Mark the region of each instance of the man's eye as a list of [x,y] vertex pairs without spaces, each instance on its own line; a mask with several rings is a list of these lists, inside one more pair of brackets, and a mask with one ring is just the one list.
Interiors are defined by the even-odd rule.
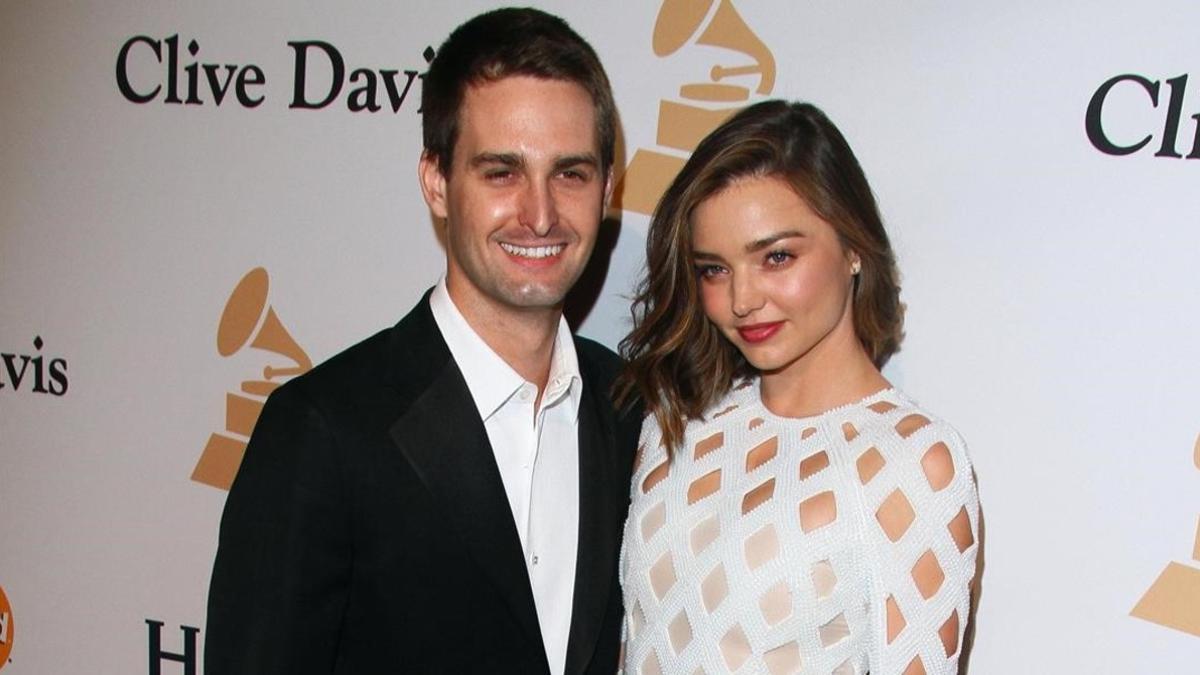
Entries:
[[489,180],[504,180],[510,178],[513,173],[509,170],[500,169],[498,170],[492,170],[485,172],[485,177]]
[[577,182],[587,182],[590,178],[589,174],[580,170],[570,169],[568,170],[564,170],[560,175],[566,179]]

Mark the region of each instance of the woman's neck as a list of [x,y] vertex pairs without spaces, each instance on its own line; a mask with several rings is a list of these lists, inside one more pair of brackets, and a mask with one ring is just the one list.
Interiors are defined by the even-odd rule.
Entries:
[[837,407],[853,403],[890,386],[856,338],[851,335],[850,339],[823,341],[795,361],[776,371],[766,371],[761,374],[761,395],[763,403],[772,412],[783,417],[806,417],[816,415]]

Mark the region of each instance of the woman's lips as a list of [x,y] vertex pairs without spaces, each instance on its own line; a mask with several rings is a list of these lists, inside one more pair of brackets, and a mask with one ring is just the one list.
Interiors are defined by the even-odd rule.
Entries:
[[762,323],[738,327],[737,330],[742,339],[751,344],[763,342],[773,336],[783,325],[782,321]]

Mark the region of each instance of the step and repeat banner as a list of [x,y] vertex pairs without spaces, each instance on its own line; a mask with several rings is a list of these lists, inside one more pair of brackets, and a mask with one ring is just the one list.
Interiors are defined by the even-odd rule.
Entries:
[[[580,332],[614,347],[628,329],[628,295],[643,265],[647,213],[700,137],[735,110],[772,96],[812,101],[839,125],[861,158],[897,247],[908,309],[905,342],[885,372],[893,382],[962,430],[974,458],[984,515],[984,556],[970,673],[1200,673],[1200,73],[1200,6],[1193,2],[830,3],[805,0],[648,0],[636,3],[537,2],[565,18],[596,46],[613,80],[623,125],[619,188],[598,253],[570,313]],[[0,3],[0,675],[201,673],[206,594],[223,500],[264,400],[280,384],[402,316],[441,273],[445,258],[418,189],[420,80],[436,48],[455,25],[491,5],[481,2],[246,3],[46,2]]]

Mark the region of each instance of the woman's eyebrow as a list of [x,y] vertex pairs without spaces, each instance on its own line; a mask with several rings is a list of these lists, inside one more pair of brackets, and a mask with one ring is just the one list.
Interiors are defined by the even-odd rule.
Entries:
[[790,230],[779,232],[751,242],[745,246],[746,253],[753,253],[764,249],[781,240],[796,237],[804,237],[803,233],[796,230]]

